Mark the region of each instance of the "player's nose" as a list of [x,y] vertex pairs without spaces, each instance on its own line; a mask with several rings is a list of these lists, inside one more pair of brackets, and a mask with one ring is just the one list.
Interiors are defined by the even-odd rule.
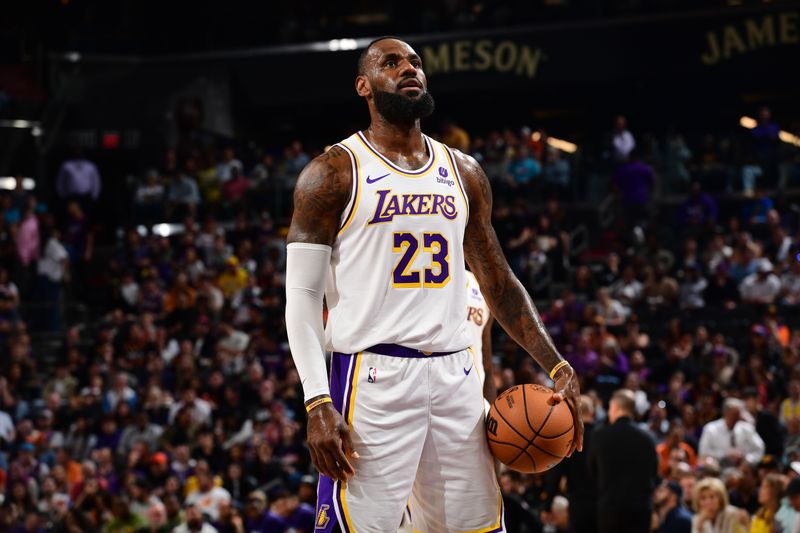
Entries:
[[400,67],[399,75],[403,78],[412,76],[416,77],[418,69],[413,65],[411,61],[405,59],[401,64],[401,69]]

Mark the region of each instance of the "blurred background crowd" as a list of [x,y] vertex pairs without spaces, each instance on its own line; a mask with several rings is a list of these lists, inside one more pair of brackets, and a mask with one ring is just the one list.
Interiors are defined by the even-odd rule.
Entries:
[[[344,14],[322,13],[312,20],[307,2],[296,2],[264,24],[282,28],[260,39],[244,25],[168,32],[160,21],[147,41],[137,7],[124,13],[73,0],[47,10],[66,13],[66,23],[48,34],[26,13],[12,32],[0,21],[0,38],[21,34],[15,68],[0,67],[0,446],[0,531],[214,532],[311,533],[315,526],[316,474],[306,446],[302,389],[289,352],[284,323],[285,240],[297,174],[311,159],[362,124],[355,98],[328,112],[350,114],[348,123],[326,118],[327,89],[304,110],[278,99],[282,111],[238,94],[243,112],[219,107],[211,69],[189,86],[169,87],[170,71],[190,71],[194,58],[151,66],[134,82],[123,73],[147,62],[123,54],[181,52],[304,41],[385,31],[390,19],[360,17],[357,2]],[[800,122],[791,91],[769,91],[788,71],[761,78],[732,72],[737,83],[717,83],[736,97],[700,96],[684,108],[665,98],[682,80],[660,80],[658,91],[627,78],[586,88],[585,82],[517,87],[496,96],[498,113],[479,95],[437,90],[437,77],[430,75],[431,91],[443,110],[423,125],[424,132],[476,158],[487,172],[494,192],[493,224],[510,264],[535,300],[556,346],[581,376],[587,449],[545,475],[500,474],[508,532],[591,532],[599,493],[589,462],[592,429],[608,426],[609,399],[621,388],[632,393],[631,420],[651,435],[658,458],[658,478],[651,498],[653,532],[800,533],[800,185]],[[409,31],[474,30],[511,24],[550,24],[587,21],[596,26],[634,23],[650,13],[638,2],[547,2],[507,2],[495,11],[478,2],[422,3]],[[494,326],[492,378],[499,392],[517,383],[550,383],[546,375],[498,326]],[[655,12],[669,16],[701,9],[762,15],[758,2],[661,2]],[[796,10],[786,1],[787,15],[765,10],[787,50],[796,50]],[[135,95],[116,94],[103,104],[110,78],[135,87]],[[132,111],[118,128],[100,111],[112,108]],[[230,112],[238,127],[211,123]],[[207,21],[213,2],[190,13]],[[331,40],[328,51],[348,50],[351,44]],[[123,53],[82,61],[81,53]],[[256,56],[294,57],[286,48]],[[769,52],[750,51],[754,62],[765,63]],[[35,58],[54,50],[62,54],[40,63]],[[576,93],[590,104],[564,103]],[[352,69],[335,80],[351,85]],[[736,90],[752,82],[762,91]]]

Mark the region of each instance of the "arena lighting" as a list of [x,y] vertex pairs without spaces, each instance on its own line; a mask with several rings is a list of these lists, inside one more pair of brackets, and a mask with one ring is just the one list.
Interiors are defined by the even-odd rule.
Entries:
[[[0,179],[0,189],[7,190],[14,190],[16,187],[16,178],[12,176],[2,176]],[[33,190],[35,187],[35,181],[30,177],[23,177],[23,190]]]
[[[577,145],[573,143],[567,141],[552,137],[548,137],[547,142],[548,146],[552,147],[571,154],[577,152]],[[531,140],[534,142],[539,142],[541,139],[541,133],[538,131],[531,133]]]
[[38,128],[40,125],[40,123],[36,121],[32,121],[21,119],[17,119],[15,120],[0,120],[0,127],[14,128],[21,129]]
[[742,116],[739,121],[741,126],[748,129],[753,129],[757,124],[756,120],[750,117],[744,116]]
[[[793,145],[800,148],[800,137],[797,136],[789,132],[780,129],[779,134],[779,139],[783,142]],[[752,129],[756,127],[757,123],[755,119],[746,116],[742,116],[739,122],[741,126],[747,129]]]
[[548,145],[552,147],[571,154],[577,152],[577,145],[573,143],[563,140],[551,137],[548,137],[547,140]]
[[353,50],[357,48],[357,41],[354,39],[334,39],[329,41],[328,46],[330,51]]

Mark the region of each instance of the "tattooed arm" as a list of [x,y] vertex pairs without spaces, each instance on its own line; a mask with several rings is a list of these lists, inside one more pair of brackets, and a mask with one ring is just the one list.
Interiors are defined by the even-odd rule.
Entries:
[[334,147],[309,163],[299,176],[294,195],[294,211],[288,236],[286,321],[292,355],[303,385],[308,415],[307,440],[313,462],[320,472],[334,479],[344,480],[355,473],[349,458],[355,457],[348,427],[330,400],[324,355],[322,315],[326,273],[329,266],[331,249],[335,241],[342,213],[348,203],[352,189],[352,175],[350,159],[346,152],[338,147]]
[[[522,346],[541,367],[548,373],[563,360],[553,343],[528,293],[513,273],[505,258],[495,232],[491,224],[492,194],[488,179],[480,166],[472,157],[456,152],[456,160],[468,196],[470,213],[464,239],[464,251],[468,265],[476,277],[493,316],[515,341]],[[580,415],[580,394],[577,377],[570,365],[560,367],[555,376],[555,401],[566,400],[572,412],[575,426],[575,435],[570,454],[576,449],[582,450],[583,425]]]

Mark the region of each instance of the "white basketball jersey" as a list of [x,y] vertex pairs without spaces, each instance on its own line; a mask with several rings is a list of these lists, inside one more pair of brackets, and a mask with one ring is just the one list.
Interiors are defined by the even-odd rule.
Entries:
[[339,232],[332,251],[330,277],[327,284],[326,297],[329,313],[326,328],[326,342],[329,350],[345,353],[355,353],[379,344],[396,344],[423,351],[437,352],[463,350],[469,346],[465,306],[466,272],[464,267],[463,238],[468,216],[468,202],[450,148],[424,136],[429,158],[421,168],[411,171],[401,169],[384,157],[359,132],[337,144],[351,156],[353,177],[352,198],[343,213]]
[[467,271],[467,327],[470,338],[470,346],[473,350],[482,381],[489,369],[484,369],[482,363],[482,338],[484,329],[488,320],[490,311],[478,284],[477,280],[472,272]]

